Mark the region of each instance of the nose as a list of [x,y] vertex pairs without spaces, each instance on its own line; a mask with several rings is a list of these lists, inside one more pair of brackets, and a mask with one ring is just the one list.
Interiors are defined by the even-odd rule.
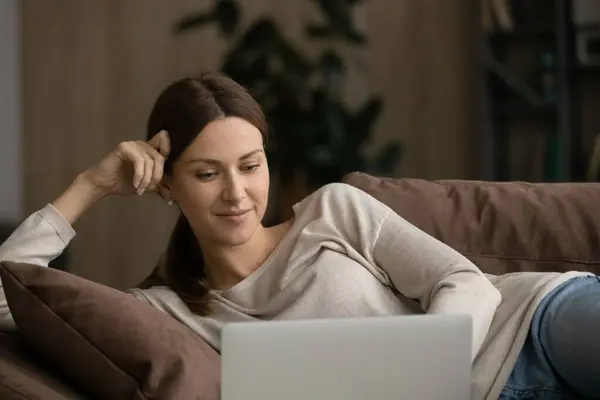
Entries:
[[222,193],[223,200],[231,203],[238,204],[245,198],[246,194],[244,179],[235,173],[230,173],[225,181],[224,186]]

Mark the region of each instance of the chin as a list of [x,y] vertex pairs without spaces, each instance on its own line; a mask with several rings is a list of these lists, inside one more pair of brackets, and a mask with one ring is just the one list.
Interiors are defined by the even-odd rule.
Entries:
[[251,238],[253,234],[249,234],[240,232],[241,233],[233,233],[229,235],[225,234],[221,235],[217,238],[217,242],[224,246],[229,246],[233,247],[240,246],[248,242]]
[[248,242],[253,236],[257,229],[258,225],[256,224],[248,224],[247,226],[243,226],[237,227],[233,229],[221,229],[217,238],[216,237],[216,241],[223,245],[228,246],[239,246],[244,244]]

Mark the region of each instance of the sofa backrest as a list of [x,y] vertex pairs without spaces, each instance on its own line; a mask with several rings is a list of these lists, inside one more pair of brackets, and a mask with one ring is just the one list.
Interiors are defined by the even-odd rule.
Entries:
[[351,173],[342,180],[365,191],[389,206],[405,219],[468,257],[486,273],[499,274],[522,271],[553,271],[562,272],[571,270],[590,271],[600,275],[600,184],[590,183],[554,183],[490,182],[455,180],[428,181],[419,179],[398,179],[374,177],[363,173]]

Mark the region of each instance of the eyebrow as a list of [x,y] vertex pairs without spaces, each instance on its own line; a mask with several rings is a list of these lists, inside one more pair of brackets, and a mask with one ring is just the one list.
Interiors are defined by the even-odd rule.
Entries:
[[[196,158],[187,161],[186,164],[189,164],[201,162],[211,164],[217,165],[222,163],[219,160],[202,158]],[[256,149],[243,155],[239,158],[240,161],[243,160],[247,159],[258,153],[264,153],[263,149]]]

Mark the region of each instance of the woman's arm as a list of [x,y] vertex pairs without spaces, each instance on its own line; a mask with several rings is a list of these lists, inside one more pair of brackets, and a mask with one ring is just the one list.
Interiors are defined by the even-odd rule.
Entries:
[[70,241],[76,234],[68,222],[52,204],[48,204],[43,208],[29,216],[12,234],[0,247],[0,261],[6,261],[28,263],[44,266],[48,266],[50,262],[61,254]]
[[[7,261],[29,263],[46,266],[55,258],[61,254],[75,234],[68,222],[63,217],[52,205],[48,204],[47,206],[29,216],[0,247],[0,261]],[[8,307],[1,280],[0,281],[0,330],[9,329],[15,327]]]
[[465,257],[453,249],[417,228],[391,210],[381,225],[373,249],[373,257],[376,264],[385,271],[398,291],[407,297],[417,300],[423,309],[430,314],[442,314],[463,313],[471,316],[473,325],[472,360],[476,356],[488,332],[495,313],[501,301],[501,294],[477,267]]
[[501,301],[500,293],[477,267],[460,253],[408,222],[386,205],[365,192],[349,185],[336,183],[323,188],[313,196],[319,206],[311,207],[311,201],[305,202],[305,210],[316,209],[320,229],[332,229],[331,236],[342,238],[350,247],[345,248],[350,256],[364,260],[381,281],[392,286],[403,295],[418,302],[423,310],[430,314],[445,314],[460,313],[470,315],[473,325],[473,337],[472,358],[476,356],[489,330],[492,320]]
[[[46,266],[54,259],[60,255],[75,235],[72,225],[79,216],[88,209],[99,196],[98,191],[84,180],[78,178],[58,199],[28,217],[11,235],[5,242],[0,245],[0,261],[7,261],[27,263]],[[11,328],[14,324],[12,320],[0,279],[0,329]]]
[[0,245],[0,261],[8,261],[29,263],[39,265],[46,266],[55,258],[59,256],[75,234],[72,226],[79,217],[97,200],[102,197],[101,191],[95,187],[82,175],[77,177],[67,190],[52,203],[47,205],[42,209],[29,216],[12,234],[5,242]]
[[[78,176],[64,193],[51,204],[27,218],[17,229],[0,247],[0,261],[22,262],[46,266],[55,258],[61,254],[75,233],[71,227],[78,218],[99,199],[112,194],[140,194],[155,191],[163,176],[162,166],[170,148],[169,137],[167,131],[161,131],[148,142],[122,142],[98,163]],[[0,329],[4,327],[14,327],[2,285],[0,280]]]

